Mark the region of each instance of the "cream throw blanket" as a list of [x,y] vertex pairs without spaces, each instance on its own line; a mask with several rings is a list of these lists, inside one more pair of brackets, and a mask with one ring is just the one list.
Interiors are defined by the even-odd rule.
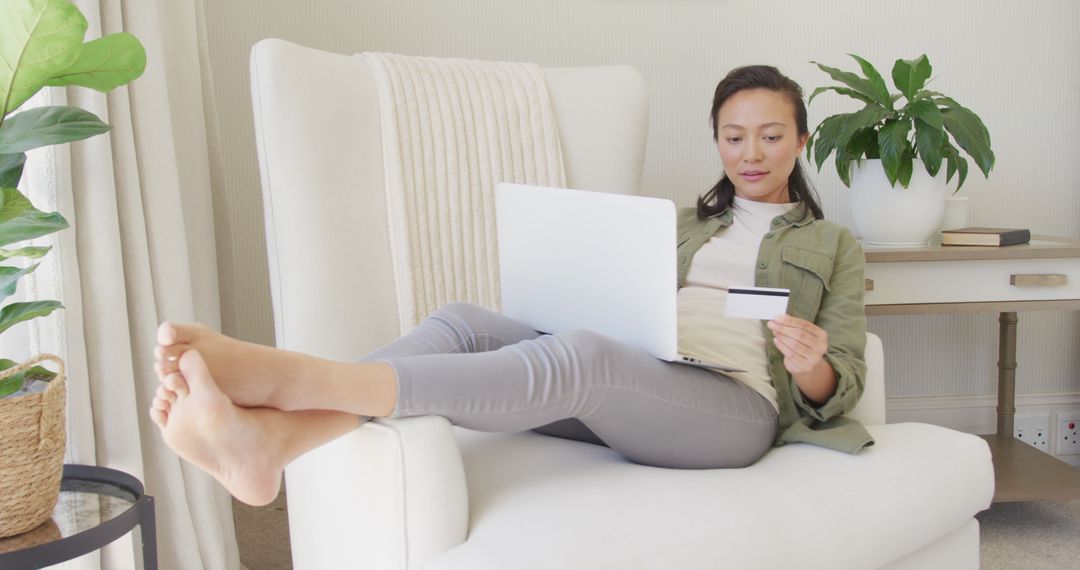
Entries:
[[541,69],[535,64],[416,57],[370,52],[358,55],[371,67],[379,96],[390,238],[402,333],[408,331],[432,311],[448,302],[467,301],[498,310],[500,305],[493,188],[497,182],[513,182],[562,187],[566,184],[557,127]]

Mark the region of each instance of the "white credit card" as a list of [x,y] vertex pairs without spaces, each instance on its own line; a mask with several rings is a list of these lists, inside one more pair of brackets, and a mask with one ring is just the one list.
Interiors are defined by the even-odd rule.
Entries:
[[776,288],[750,287],[748,288],[729,288],[724,313],[726,317],[771,320],[785,314],[790,294],[790,289]]

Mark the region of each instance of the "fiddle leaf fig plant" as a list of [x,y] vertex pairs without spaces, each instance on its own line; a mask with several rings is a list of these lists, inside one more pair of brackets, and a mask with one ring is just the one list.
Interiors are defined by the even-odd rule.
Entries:
[[[69,226],[60,213],[39,211],[18,189],[26,159],[26,152],[36,148],[82,140],[108,131],[111,127],[90,112],[76,107],[50,106],[19,110],[20,106],[45,86],[79,86],[106,92],[135,79],[143,73],[146,63],[146,52],[138,39],[127,33],[115,33],[84,43],[88,22],[76,6],[67,0],[0,0],[0,73],[0,303],[15,292],[19,279],[35,270],[39,263],[7,265],[13,259],[38,260],[51,248],[15,244],[54,233]],[[63,306],[57,300],[10,302],[0,309],[0,335],[15,324],[47,315]],[[19,391],[26,380],[50,380],[55,374],[39,366],[0,381],[0,398]],[[17,365],[9,359],[0,359],[0,371]]]
[[835,155],[835,167],[844,185],[850,187],[850,168],[852,160],[880,159],[890,184],[908,188],[916,157],[931,176],[936,176],[943,164],[947,170],[947,182],[959,174],[957,192],[967,178],[969,165],[961,150],[975,162],[979,170],[987,177],[995,162],[988,130],[977,115],[950,97],[925,88],[932,74],[932,66],[926,54],[911,60],[897,59],[892,70],[892,81],[899,93],[891,92],[883,77],[871,63],[857,55],[849,54],[859,64],[862,75],[812,62],[841,85],[822,86],[814,90],[809,99],[810,104],[820,94],[830,91],[856,99],[865,105],[856,112],[833,115],[822,120],[809,139],[806,147],[807,157],[820,169],[831,154]]

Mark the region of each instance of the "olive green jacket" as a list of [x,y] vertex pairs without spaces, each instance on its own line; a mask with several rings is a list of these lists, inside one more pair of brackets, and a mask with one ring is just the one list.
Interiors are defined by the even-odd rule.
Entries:
[[[779,413],[776,445],[804,442],[853,453],[874,442],[862,424],[841,415],[853,409],[864,390],[866,373],[865,359],[866,327],[863,298],[865,258],[860,245],[845,227],[816,218],[802,205],[772,220],[772,228],[763,238],[756,263],[755,286],[787,288],[791,290],[788,313],[812,322],[826,331],[829,343],[825,358],[835,372],[838,382],[834,395],[820,407],[806,400],[783,363],[783,354],[774,346],[772,333],[763,323],[770,374],[776,390]],[[694,255],[719,229],[731,225],[734,213],[731,208],[706,220],[698,220],[695,208],[682,208],[678,216],[678,286],[683,287]]]

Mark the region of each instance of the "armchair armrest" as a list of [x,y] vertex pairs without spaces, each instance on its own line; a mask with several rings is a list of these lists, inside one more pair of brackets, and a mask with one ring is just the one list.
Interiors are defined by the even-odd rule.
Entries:
[[353,568],[402,570],[418,568],[434,557],[466,540],[468,529],[468,495],[463,464],[450,423],[441,415],[372,421],[338,439],[297,458],[286,470],[288,511],[294,567],[300,570]]
[[865,387],[863,394],[855,408],[845,416],[859,421],[865,425],[882,425],[886,423],[886,404],[884,380],[884,355],[882,342],[880,338],[874,334],[868,332],[864,356],[867,367],[867,371]]

